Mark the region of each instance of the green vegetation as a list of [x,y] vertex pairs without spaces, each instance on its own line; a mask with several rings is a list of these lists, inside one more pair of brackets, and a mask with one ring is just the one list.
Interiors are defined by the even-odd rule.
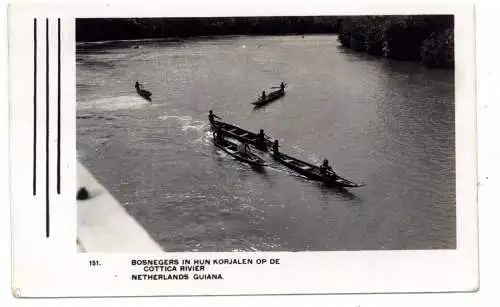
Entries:
[[353,50],[399,60],[419,61],[427,66],[449,68],[454,68],[454,20],[452,15],[420,15],[416,16],[352,16],[340,18],[339,33],[338,39],[342,45]]

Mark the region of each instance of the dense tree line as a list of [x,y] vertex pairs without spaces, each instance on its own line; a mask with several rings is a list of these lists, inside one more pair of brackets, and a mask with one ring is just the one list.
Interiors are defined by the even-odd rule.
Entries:
[[201,36],[226,35],[273,35],[319,33],[338,33],[338,39],[342,45],[353,50],[399,60],[420,61],[428,66],[454,68],[454,20],[452,15],[429,15],[379,16],[354,16],[334,17],[330,16],[246,17],[192,18],[124,18],[76,19],[76,41],[94,41],[153,38],[183,38]]
[[353,50],[399,60],[420,61],[427,66],[453,68],[454,64],[454,20],[452,15],[420,15],[418,16],[351,16],[341,17],[339,23],[339,34],[338,39],[342,45]]
[[199,36],[244,34],[248,35],[259,34],[271,35],[317,33],[336,33],[338,29],[338,17],[320,16],[292,17],[268,17],[202,18],[149,18],[145,19],[137,18],[81,19],[76,20],[76,41],[96,41],[130,39],[159,38],[182,38]]

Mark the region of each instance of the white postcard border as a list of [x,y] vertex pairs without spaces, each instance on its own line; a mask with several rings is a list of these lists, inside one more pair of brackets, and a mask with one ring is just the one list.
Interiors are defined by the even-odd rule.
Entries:
[[[11,7],[9,13],[9,34],[11,154],[11,184],[13,240],[13,286],[19,295],[25,297],[69,296],[209,295],[236,294],[282,294],[412,292],[472,291],[478,288],[477,223],[476,119],[473,9],[469,6],[424,5],[391,7],[350,5],[340,7],[323,2],[282,6],[270,4],[263,9],[252,5],[248,1],[243,5],[227,5],[225,9],[209,4],[199,4],[195,7],[180,4],[175,6],[101,5],[20,5]],[[266,253],[167,253],[161,255],[76,253],[76,191],[75,104],[75,60],[74,17],[153,17],[182,16],[325,15],[376,14],[388,14],[455,13],[456,104],[457,250]],[[31,150],[32,104],[32,40],[33,16],[42,24],[49,17],[50,29],[55,29],[57,17],[62,19],[63,80],[62,95],[64,102],[62,112],[63,128],[62,141],[65,145],[62,151],[63,170],[62,195],[51,194],[51,237],[47,240],[43,231],[37,232],[32,229],[44,229],[45,200],[43,194],[44,180],[39,180],[41,193],[34,200],[31,193],[32,154]],[[213,281],[130,281],[130,274],[138,269],[130,266],[130,259],[164,259],[249,258],[281,259],[279,265],[258,265],[210,266],[208,272],[221,273],[225,280]],[[55,124],[50,121],[50,147],[55,148]],[[38,89],[40,115],[43,119],[44,90]],[[43,175],[45,158],[42,154],[39,158],[38,169]],[[98,267],[89,267],[89,260],[98,260],[102,264]],[[38,131],[45,131],[45,124],[41,119],[38,123]],[[51,82],[50,95],[53,102],[56,89]],[[55,187],[55,173],[51,171],[50,186]],[[41,132],[38,144],[44,146],[45,136]],[[50,155],[50,164],[55,165],[55,154]],[[50,67],[56,67],[55,59],[51,58]],[[37,78],[43,83],[43,71]],[[51,44],[51,50],[56,50],[56,46]],[[51,80],[56,74],[51,70]]]

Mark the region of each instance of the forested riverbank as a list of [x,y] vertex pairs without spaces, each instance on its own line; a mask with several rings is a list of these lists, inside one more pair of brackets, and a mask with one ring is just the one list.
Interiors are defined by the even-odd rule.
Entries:
[[204,36],[235,35],[273,35],[319,33],[338,33],[338,17],[324,16],[317,16],[295,17],[290,17],[231,17],[209,18],[129,18],[77,19],[76,36],[76,41],[97,41],[131,39],[170,38],[180,38]]
[[425,65],[431,67],[454,68],[454,20],[452,15],[409,15],[407,16],[337,16],[236,17],[190,18],[121,18],[77,19],[76,34],[76,40],[81,42],[115,40],[177,38],[208,36],[239,35],[259,35],[316,34],[325,33],[334,34],[338,33],[338,39],[343,46],[356,51],[393,59],[409,61],[419,61]]
[[393,59],[411,61],[419,61],[427,66],[433,67],[454,68],[454,20],[452,15],[428,16],[420,15],[418,16],[359,16],[341,17],[339,21],[339,34],[338,39],[344,47],[357,51]]

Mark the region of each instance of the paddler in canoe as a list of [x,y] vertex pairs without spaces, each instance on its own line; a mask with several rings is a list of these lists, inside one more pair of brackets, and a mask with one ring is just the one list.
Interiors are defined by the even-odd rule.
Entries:
[[266,143],[265,145],[265,134],[263,129],[260,129],[260,131],[258,135],[258,140],[259,146],[265,147]]
[[212,110],[209,111],[209,117],[208,115],[209,121],[212,125],[213,124],[215,120],[213,119],[216,118],[220,119],[221,118],[213,114]]
[[140,91],[144,91],[143,87],[142,89],[143,85],[136,80],[135,85],[136,90]]
[[274,155],[278,155],[279,153],[279,142],[278,140],[274,140],[273,146],[272,147],[273,153]]
[[334,171],[333,170],[332,166],[329,165],[329,161],[326,159],[324,159],[322,165],[320,167],[320,173],[323,175],[331,174],[336,175]]
[[279,91],[284,91],[284,90],[286,86],[285,82],[283,81],[282,81],[279,86],[274,86],[270,88],[275,89],[279,89]]
[[135,83],[135,87],[138,94],[144,98],[149,101],[151,101],[151,92],[148,91],[143,89],[141,84],[137,81]]

